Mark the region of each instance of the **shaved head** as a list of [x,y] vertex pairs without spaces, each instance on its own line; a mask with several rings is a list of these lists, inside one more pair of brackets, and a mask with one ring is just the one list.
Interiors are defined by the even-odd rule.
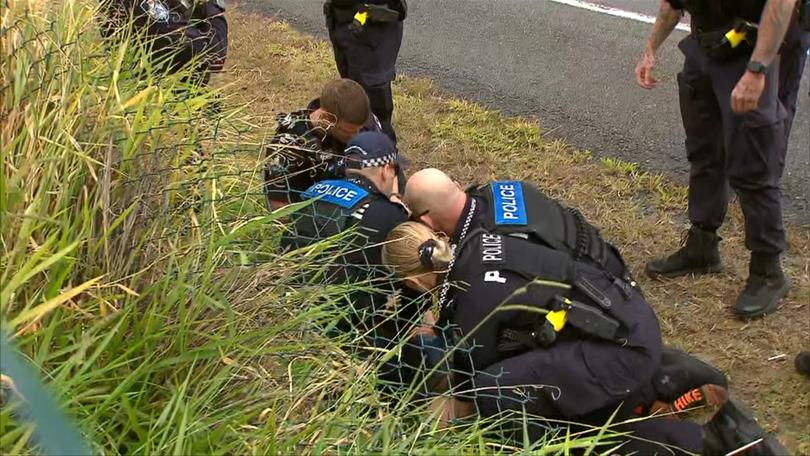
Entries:
[[404,202],[411,210],[415,216],[421,216],[420,220],[437,230],[452,235],[466,203],[466,194],[460,186],[442,171],[434,168],[428,168],[417,172],[410,177],[405,188]]

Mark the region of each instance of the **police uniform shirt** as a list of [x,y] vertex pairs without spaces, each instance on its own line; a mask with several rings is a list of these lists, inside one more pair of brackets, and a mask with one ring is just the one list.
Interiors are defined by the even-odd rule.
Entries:
[[[300,194],[314,184],[330,176],[330,167],[335,164],[343,154],[346,146],[325,133],[321,128],[314,127],[310,121],[309,115],[321,106],[318,98],[309,103],[307,109],[289,113],[281,113],[277,115],[276,133],[266,149],[267,163],[265,170],[265,192],[273,200],[287,202],[297,202],[301,200]],[[360,131],[381,131],[381,126],[373,115],[371,121]]]
[[542,244],[550,248],[565,251],[580,260],[589,261],[606,266],[611,273],[619,277],[629,278],[629,273],[622,257],[616,248],[604,240],[598,229],[590,223],[577,211],[561,204],[530,183],[521,181],[494,181],[484,186],[473,186],[467,189],[468,198],[475,198],[477,202],[475,213],[471,225],[504,234],[513,234]]
[[[292,215],[296,238],[290,242],[296,247],[303,247],[335,235],[344,230],[356,228],[357,232],[343,242],[347,254],[341,257],[330,275],[329,280],[338,283],[362,282],[371,279],[378,292],[359,291],[352,294],[351,299],[355,309],[372,309],[365,322],[355,321],[355,325],[362,323],[369,329],[374,328],[374,337],[381,338],[383,346],[393,343],[404,327],[413,323],[421,305],[417,300],[421,295],[396,286],[391,273],[382,266],[381,246],[390,231],[396,226],[408,220],[409,216],[403,205],[392,202],[371,182],[363,176],[356,175],[342,180],[325,180],[313,185],[303,193],[303,198],[320,198]],[[395,320],[388,317],[393,313],[393,309],[386,309],[389,296],[398,290],[400,296]]]
[[[307,208],[300,210],[305,215],[297,218],[298,232],[308,232],[316,234],[313,239],[303,240],[307,244],[321,240],[356,225],[367,243],[373,247],[365,248],[363,254],[368,265],[381,266],[381,248],[378,244],[382,243],[394,227],[408,220],[408,214],[403,205],[389,201],[388,197],[378,190],[374,184],[363,176],[354,175],[340,180],[326,180],[313,185],[302,194],[306,198],[321,198]],[[306,227],[305,224],[318,224],[317,228]],[[337,220],[343,216],[347,220]]]
[[[653,310],[640,294],[616,283],[616,279],[599,266],[575,260],[568,254],[523,238],[472,227],[463,239],[456,238],[456,261],[447,279],[451,287],[442,309],[439,326],[461,329],[453,338],[462,347],[453,354],[458,373],[466,372],[469,377],[455,379],[461,391],[491,385],[495,374],[505,385],[517,377],[519,384],[544,384],[556,375],[553,384],[564,393],[557,399],[545,404],[554,410],[543,409],[543,413],[558,414],[567,418],[586,415],[607,404],[614,404],[648,384],[649,377],[660,359],[661,336],[657,318]],[[518,346],[505,348],[502,344],[505,328],[530,334],[544,314],[523,308],[499,309],[508,304],[544,308],[558,295],[597,308],[577,286],[567,290],[565,286],[584,278],[612,302],[610,310],[602,312],[621,324],[620,340],[605,340],[589,336],[567,324],[557,335],[557,341],[547,347]],[[529,353],[541,360],[544,367],[511,364],[511,370],[502,371],[501,364]],[[475,394],[476,403],[487,410],[497,410],[498,399],[491,395]],[[584,403],[574,393],[587,390],[592,401]],[[526,286],[537,278],[555,284],[533,285],[530,292]],[[546,369],[564,368],[564,377],[547,372]],[[469,213],[469,205],[462,218],[462,225]]]
[[[469,335],[468,345],[473,347],[468,362],[478,371],[506,357],[497,348],[503,328],[531,330],[535,315],[523,310],[496,311],[509,297],[532,280],[516,272],[502,267],[509,261],[515,261],[518,256],[536,260],[533,273],[546,279],[564,282],[568,279],[557,266],[570,262],[570,257],[563,253],[523,239],[477,230],[465,239],[449,278],[450,282],[459,286],[451,297],[452,320],[448,322],[458,326],[464,335]],[[549,301],[558,293],[554,290],[547,290]],[[564,294],[565,290],[560,289],[558,294]]]
[[172,8],[169,2],[162,0],[150,2],[138,0],[117,0],[109,3],[107,21],[101,28],[102,34],[109,36],[116,30],[126,26],[131,18],[135,28],[146,28],[147,34],[155,40],[152,46],[158,57],[165,55],[172,57],[170,72],[177,71],[196,57],[203,55],[201,71],[220,71],[224,65],[227,52],[227,43],[228,27],[223,8],[214,2],[210,1],[198,4],[192,11],[181,11],[177,8]]

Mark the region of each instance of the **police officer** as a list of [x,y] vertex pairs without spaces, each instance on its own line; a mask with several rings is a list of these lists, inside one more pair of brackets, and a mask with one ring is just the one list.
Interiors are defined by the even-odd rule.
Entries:
[[[685,56],[683,71],[678,76],[679,94],[686,139],[687,157],[691,165],[689,188],[689,217],[692,224],[683,247],[667,257],[649,262],[646,269],[649,275],[673,277],[690,273],[711,273],[721,270],[717,230],[724,221],[729,198],[728,185],[738,194],[745,218],[746,245],[751,251],[748,280],[734,305],[735,314],[744,318],[759,317],[775,310],[790,288],[781,268],[779,255],[788,247],[782,220],[780,183],[804,55],[808,43],[807,32],[798,29],[797,0],[749,0],[731,1],[685,0],[662,0],[658,16],[645,51],[636,69],[637,82],[644,88],[654,88],[657,82],[652,74],[657,50],[674,28],[685,10],[692,16],[692,32],[678,44]],[[791,34],[786,42],[785,35],[790,28]]]
[[[470,197],[451,240],[437,235],[424,224],[407,222],[392,230],[383,249],[383,261],[417,291],[439,290],[440,326],[457,334],[454,372],[468,372],[471,378],[457,388],[463,391],[481,391],[465,397],[472,400],[482,416],[496,416],[509,409],[547,418],[601,426],[612,417],[619,421],[644,413],[659,395],[656,387],[662,352],[660,331],[654,312],[634,288],[590,261],[577,261],[569,252],[553,249],[523,236],[496,233],[473,225],[476,211],[482,209],[477,198]],[[669,452],[724,454],[767,435],[735,402],[728,401],[707,426],[656,418],[621,428],[641,439],[630,440],[619,450],[623,453],[650,454]],[[761,454],[778,454],[783,448],[771,437],[756,450]],[[538,439],[543,435],[533,427],[529,438]]]
[[316,182],[332,176],[349,140],[361,131],[380,131],[379,122],[371,113],[368,97],[358,83],[348,79],[339,79],[327,83],[323,88],[319,97],[310,102],[306,109],[289,113],[281,113],[277,115],[276,133],[266,148],[267,161],[264,171],[264,189],[269,208],[274,210],[292,202],[301,201],[300,194]]
[[366,91],[370,100],[372,110],[381,122],[383,130],[395,144],[397,140],[392,124],[393,102],[391,84],[395,77],[395,66],[403,35],[403,21],[407,14],[406,0],[327,0],[324,5],[324,13],[338,71],[342,78],[349,78],[361,84]]
[[227,53],[228,25],[224,15],[225,9],[224,0],[111,0],[106,3],[107,19],[101,30],[104,35],[110,38],[117,30],[126,29],[131,21],[135,29],[146,29],[148,37],[153,39],[154,62],[168,61],[166,71],[175,72],[190,62],[197,61],[198,65],[194,81],[204,84],[208,83],[211,73],[221,71],[224,65]]
[[528,182],[512,181],[499,181],[488,185],[474,186],[465,191],[440,170],[429,168],[415,173],[408,182],[404,196],[405,204],[413,211],[413,219],[420,221],[440,232],[453,236],[466,204],[472,199],[478,200],[479,209],[475,213],[471,222],[473,226],[505,234],[512,233],[528,238],[552,248],[567,252],[575,258],[605,267],[612,274],[633,283],[628,271],[617,249],[603,239],[598,229],[588,222],[578,210],[564,206],[544,194],[536,187]]
[[[348,237],[341,239],[340,257],[325,279],[332,283],[350,283],[358,285],[359,291],[353,292],[349,298],[352,310],[351,326],[340,325],[343,330],[359,329],[361,333],[368,332],[372,342],[376,347],[389,348],[400,341],[421,317],[422,310],[417,300],[418,294],[396,288],[390,273],[381,266],[381,244],[392,228],[408,219],[408,212],[396,196],[397,170],[400,166],[397,149],[387,136],[380,132],[361,132],[353,137],[346,146],[345,155],[339,164],[341,178],[327,179],[316,183],[301,194],[302,199],[315,201],[290,215],[293,221],[292,236],[285,239],[284,243],[297,249],[342,233]],[[384,379],[401,383],[408,380],[411,369],[402,367],[419,365],[419,351],[408,345],[403,352],[403,359],[398,362],[389,363],[380,376]],[[388,304],[393,298],[406,303],[393,308]]]

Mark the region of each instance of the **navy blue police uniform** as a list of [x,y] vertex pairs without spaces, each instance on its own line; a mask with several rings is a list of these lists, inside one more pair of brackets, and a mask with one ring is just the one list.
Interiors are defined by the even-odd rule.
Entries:
[[787,111],[785,123],[785,133],[789,137],[797,107],[798,96],[801,77],[808,59],[808,49],[810,49],[810,2],[806,0],[799,0],[804,3],[802,14],[808,16],[802,20],[806,24],[806,28],[797,21],[792,22],[786,34],[785,41],[779,57],[779,89],[778,96]]
[[[382,266],[381,246],[389,232],[397,225],[408,220],[409,215],[404,206],[392,201],[364,176],[354,173],[342,173],[345,177],[322,180],[304,191],[301,196],[305,200],[313,200],[311,204],[293,214],[293,233],[284,243],[296,248],[303,247],[335,235],[348,232],[348,237],[341,240],[341,257],[330,271],[327,280],[333,283],[354,283],[371,285],[375,291],[362,290],[352,293],[346,301],[351,307],[351,318],[339,326],[345,331],[369,332],[371,344],[379,348],[390,348],[401,340],[421,311],[417,299],[418,295],[396,285],[390,272]],[[386,136],[378,132],[366,132],[356,135],[347,145],[343,162],[344,169],[379,167],[388,164],[396,164],[398,160],[397,150]],[[380,377],[384,380],[400,383],[407,382],[412,374],[411,367],[419,364],[419,352],[414,347],[406,346],[400,360],[394,360],[383,367]],[[393,305],[394,295],[398,301]]]
[[[653,380],[660,367],[662,344],[659,325],[655,313],[632,282],[619,258],[607,262],[614,253],[594,230],[590,239],[577,230],[591,231],[583,220],[571,226],[577,248],[570,247],[549,227],[533,226],[532,206],[526,198],[536,198],[538,192],[521,182],[495,182],[472,192],[455,232],[455,259],[441,289],[441,314],[439,323],[460,347],[455,353],[455,371],[474,373],[458,389],[480,391],[471,395],[481,415],[490,416],[509,410],[522,411],[541,416],[602,425],[619,406],[618,419],[635,416],[637,405],[650,405],[657,397]],[[631,430],[645,438],[698,452],[702,446],[701,427],[696,424],[653,420],[654,424],[649,423]],[[550,311],[567,302],[575,304],[578,310],[567,309],[567,322],[549,338],[549,324],[543,313],[525,310],[525,305]],[[628,451],[659,451],[661,446],[636,441],[628,443]],[[550,219],[556,216],[549,210],[554,206],[546,202]],[[582,311],[585,318],[575,317],[575,311]],[[469,284],[461,289],[451,284]]]
[[[810,37],[800,29],[797,21],[793,20],[778,58],[765,70],[765,87],[756,110],[740,115],[732,112],[730,100],[734,87],[747,70],[755,44],[755,26],[760,20],[766,0],[755,0],[715,2],[706,0],[667,0],[674,9],[689,11],[692,21],[692,32],[678,44],[685,57],[683,69],[678,75],[679,94],[683,124],[686,135],[686,153],[691,166],[688,201],[690,222],[703,230],[714,231],[724,222],[729,200],[728,185],[737,193],[745,218],[745,244],[753,253],[764,255],[777,255],[786,249],[787,243],[782,217],[780,180],[783,174],[788,136],[796,106],[796,99]],[[748,29],[747,39],[732,48],[725,36],[734,27]]]
[[[264,169],[264,192],[269,205],[270,200],[292,203],[301,201],[301,194],[315,183],[330,177],[337,177],[336,171],[343,156],[346,145],[336,140],[323,129],[312,124],[309,115],[320,107],[320,99],[315,99],[308,104],[307,109],[288,113],[281,113],[277,115],[276,133],[266,148],[266,163]],[[380,131],[381,127],[377,117],[373,116],[360,132]]]
[[598,228],[588,222],[577,209],[565,206],[546,195],[531,183],[520,181],[500,181],[489,184],[470,187],[466,192],[470,197],[479,199],[481,203],[474,216],[473,224],[493,232],[520,236],[554,249],[569,253],[573,258],[604,267],[612,274],[634,284],[625,263],[618,250],[602,237]]
[[[406,0],[327,0],[324,5],[324,9],[330,40],[332,44],[337,68],[341,77],[351,79],[362,85],[369,97],[371,109],[381,122],[383,131],[396,143],[396,136],[392,124],[393,103],[391,83],[395,78],[395,66],[403,35],[403,21],[407,14]],[[370,8],[381,7],[385,10],[377,9],[369,12],[361,25],[355,18],[358,12],[366,11]]]
[[115,0],[108,3],[107,16],[101,32],[109,37],[116,31],[126,27],[131,19],[135,29],[146,29],[148,37],[153,38],[152,48],[156,63],[167,58],[167,71],[174,72],[196,59],[199,65],[195,74],[195,82],[208,83],[211,72],[217,72],[223,69],[227,54],[228,24],[225,15],[225,5],[223,0],[207,0],[195,2],[194,0]]

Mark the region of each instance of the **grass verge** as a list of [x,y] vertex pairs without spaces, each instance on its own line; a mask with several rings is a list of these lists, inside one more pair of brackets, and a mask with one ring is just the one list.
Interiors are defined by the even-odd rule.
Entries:
[[[716,276],[652,282],[642,275],[644,262],[677,246],[685,227],[686,189],[661,175],[644,172],[637,165],[614,159],[595,160],[588,151],[580,151],[560,140],[547,140],[534,119],[509,117],[448,95],[427,79],[400,77],[395,84],[395,123],[403,150],[414,162],[414,170],[427,166],[441,167],[463,182],[481,182],[496,178],[526,179],[537,183],[554,196],[578,208],[620,246],[652,304],[656,308],[667,342],[704,357],[729,373],[734,394],[753,405],[766,429],[778,433],[792,451],[810,454],[810,393],[806,379],[793,371],[792,359],[798,351],[809,349],[808,330],[810,303],[810,231],[797,227],[789,227],[790,250],[784,262],[794,288],[779,312],[761,321],[741,322],[734,319],[730,307],[747,275],[748,254],[743,245],[742,217],[738,206],[733,203],[727,222],[721,230],[725,272]],[[329,44],[294,31],[288,25],[257,14],[240,11],[238,7],[231,10],[232,43],[229,58],[226,92],[253,114],[261,135],[272,135],[272,112],[301,109],[327,80],[336,77]]]
[[[408,404],[378,390],[375,362],[358,360],[340,341],[327,339],[312,328],[333,325],[340,316],[332,304],[349,291],[345,286],[299,285],[322,265],[311,260],[336,240],[283,254],[276,250],[283,211],[267,215],[260,192],[261,141],[270,117],[245,115],[260,105],[210,112],[214,93],[186,85],[188,72],[162,76],[147,57],[147,50],[129,38],[105,42],[99,35],[94,1],[70,0],[59,3],[4,0],[0,19],[0,158],[4,166],[0,181],[0,323],[28,364],[33,365],[98,454],[205,454],[418,453],[512,452],[512,448],[494,445],[485,435],[497,421],[481,421],[462,431],[441,434],[422,404]],[[0,376],[0,452],[8,454],[38,453],[52,429],[31,421],[26,409],[34,397],[21,397],[15,383],[28,379]],[[572,447],[594,448],[599,438],[589,435],[568,436],[562,432],[534,444],[549,451]],[[303,95],[311,82],[297,77],[274,87]],[[280,29],[300,46],[323,46]],[[303,61],[304,69],[329,73],[323,63]],[[238,83],[225,87],[225,95],[235,102]],[[610,441],[610,434],[597,429],[592,432]],[[244,38],[238,27],[235,45]]]

